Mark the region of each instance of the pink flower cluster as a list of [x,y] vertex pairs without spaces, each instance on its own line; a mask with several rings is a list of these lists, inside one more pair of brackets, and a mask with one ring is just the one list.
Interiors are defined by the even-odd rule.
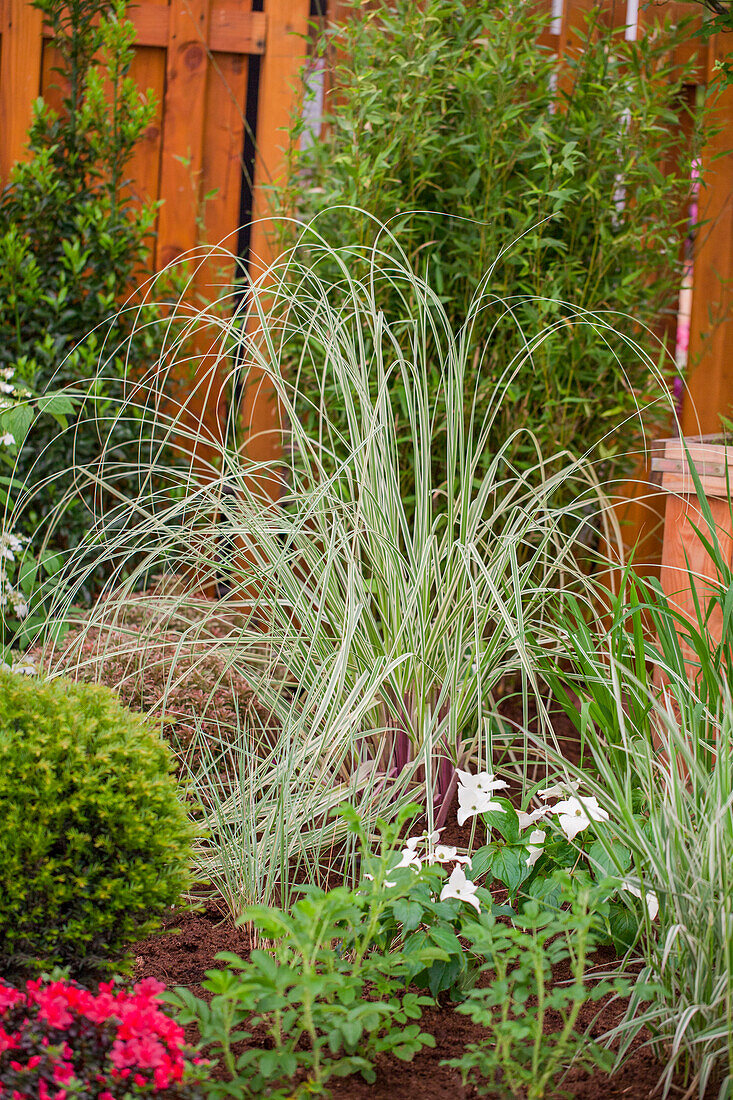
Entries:
[[114,982],[100,984],[96,994],[67,981],[28,980],[24,991],[0,982],[0,1099],[19,1100],[35,1095],[40,1100],[66,1100],[80,1090],[101,1100],[113,1100],[126,1095],[191,1095],[186,1088],[179,1089],[191,1067],[183,1054],[184,1029],[161,1010],[158,998],[165,986],[153,979],[146,979],[129,990],[115,986]]

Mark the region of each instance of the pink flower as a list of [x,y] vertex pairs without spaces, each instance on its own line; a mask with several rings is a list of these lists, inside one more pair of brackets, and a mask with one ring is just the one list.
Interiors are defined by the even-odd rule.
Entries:
[[[69,1062],[59,1062],[53,1068],[53,1076],[55,1083],[63,1085],[67,1084],[76,1077],[73,1065]],[[31,1063],[29,1059],[29,1068]]]
[[0,982],[0,1014],[4,1014],[7,1009],[17,1004],[25,1001],[25,997],[23,993],[9,985]]
[[18,1033],[9,1033],[0,1025],[0,1054],[8,1050],[18,1048]]

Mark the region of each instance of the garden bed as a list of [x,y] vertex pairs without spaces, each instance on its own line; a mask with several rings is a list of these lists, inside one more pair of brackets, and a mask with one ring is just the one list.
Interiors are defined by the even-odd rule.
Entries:
[[[480,1095],[474,1087],[462,1085],[459,1071],[441,1064],[444,1060],[460,1057],[469,1043],[490,1043],[489,1033],[446,1003],[425,1009],[420,1027],[435,1037],[435,1048],[423,1048],[410,1063],[403,1062],[392,1056],[379,1055],[376,1062],[376,1082],[370,1085],[358,1075],[330,1082],[332,1096],[345,1100],[411,1100],[419,1095],[424,1100],[441,1097],[470,1100]],[[152,976],[170,987],[183,986],[199,997],[209,998],[201,984],[207,971],[224,965],[215,958],[220,951],[232,951],[247,959],[250,946],[247,931],[238,927],[212,902],[205,902],[198,911],[171,910],[163,921],[163,931],[132,945],[135,981]],[[177,682],[169,696],[167,735],[182,749],[187,746],[198,709],[204,705],[209,714],[234,718],[233,700],[252,695],[246,682],[226,675],[211,700],[211,685],[222,672],[217,659],[200,655],[200,660],[192,658],[190,671]],[[87,637],[79,657],[91,659],[87,669],[77,669],[77,673],[105,681],[121,690],[124,701],[136,709],[147,710],[160,696],[169,663],[177,650],[174,632],[160,636],[156,662],[147,666],[126,660],[112,643],[108,660],[98,664],[93,658],[99,637]],[[651,1097],[663,1068],[639,1038],[616,1076],[573,1068],[555,1095],[616,1100]],[[579,1021],[579,1031],[591,1026],[591,1034],[597,1038],[622,1020],[627,1002],[584,1004]],[[569,719],[558,713],[553,719],[563,753],[576,763],[578,758],[577,734]],[[465,850],[470,845],[471,825],[458,826],[456,822],[456,803],[449,814],[442,841]],[[522,726],[521,707],[509,696],[500,700],[499,710],[511,725]],[[593,961],[599,972],[607,969],[616,959],[611,948],[597,952]],[[187,1030],[187,1039],[194,1044],[198,1037],[194,1025]],[[553,976],[558,983],[568,976],[561,967]],[[59,665],[65,664],[63,655],[59,655]],[[496,901],[506,900],[497,892]]]
[[[472,1100],[480,1094],[472,1086],[463,1087],[458,1071],[440,1064],[444,1059],[459,1057],[468,1043],[488,1041],[487,1032],[447,1006],[426,1009],[420,1026],[436,1038],[435,1049],[425,1048],[408,1064],[393,1057],[380,1056],[376,1062],[377,1080],[370,1085],[357,1076],[330,1083],[332,1095],[339,1100],[431,1100],[449,1097],[453,1100]],[[249,947],[247,932],[231,924],[214,906],[208,906],[197,912],[177,911],[169,914],[164,921],[166,932],[151,936],[132,947],[135,980],[152,976],[170,986],[184,986],[200,997],[207,996],[201,987],[206,970],[222,966],[216,960],[217,953],[230,950],[247,958]],[[571,1096],[588,1100],[641,1100],[652,1095],[662,1068],[647,1048],[639,1041],[619,1072],[611,1078],[603,1074],[571,1070],[563,1087]],[[617,1002],[601,1013],[593,1027],[593,1034],[598,1036],[622,1019],[625,1002]],[[586,1005],[581,1015],[580,1028],[586,1027],[599,1012],[600,1005]],[[611,949],[597,953],[596,963],[603,970],[614,958]],[[197,1038],[195,1028],[188,1028],[187,1038],[193,1043]]]

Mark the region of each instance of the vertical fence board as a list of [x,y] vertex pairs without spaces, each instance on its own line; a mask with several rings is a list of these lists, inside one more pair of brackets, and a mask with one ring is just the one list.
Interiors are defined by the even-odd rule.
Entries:
[[165,200],[160,212],[158,227],[157,268],[163,268],[196,245],[203,148],[208,67],[207,48],[210,0],[172,0],[170,15],[161,171],[161,193]]
[[0,77],[0,181],[5,181],[13,164],[24,156],[28,130],[32,116],[32,106],[40,91],[42,40],[42,14],[25,0],[6,0],[2,6],[2,41]]
[[[715,107],[714,120],[722,128],[713,138],[703,159],[704,183],[699,199],[699,219],[706,224],[700,226],[698,247],[694,263],[692,313],[691,317],[689,394],[685,398],[682,421],[684,434],[711,433],[719,429],[719,414],[730,415],[733,407],[733,257],[733,161],[731,123],[733,119],[733,87],[728,87],[720,95]],[[714,78],[713,66],[717,56],[730,48],[724,36],[719,36],[708,44],[708,76]]]
[[[255,168],[254,223],[252,228],[250,265],[254,279],[272,261],[274,248],[266,220],[270,210],[266,187],[283,178],[288,140],[287,130],[297,101],[298,76],[306,55],[306,35],[310,8],[309,0],[264,0],[267,19],[267,47],[261,65],[257,131],[257,158]],[[276,399],[270,384],[253,370],[247,375],[242,407],[242,426],[247,436],[247,452],[258,461],[276,455],[279,445],[278,430],[280,421]]]

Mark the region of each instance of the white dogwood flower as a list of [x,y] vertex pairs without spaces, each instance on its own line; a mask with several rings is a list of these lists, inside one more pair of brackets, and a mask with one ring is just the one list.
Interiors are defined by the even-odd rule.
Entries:
[[457,769],[460,787],[480,793],[490,793],[495,790],[504,789],[509,785],[504,781],[495,779],[493,774],[486,771],[481,772],[474,775],[469,772]]
[[557,803],[549,811],[558,815],[558,821],[565,835],[571,840],[580,832],[587,828],[592,821],[604,821],[609,819],[608,813],[600,807],[595,797],[586,796],[582,798],[573,797]]
[[475,815],[489,811],[506,812],[500,803],[492,801],[491,792],[480,792],[460,785],[458,789],[459,808],[457,814],[457,819],[459,826],[463,825],[467,819]]
[[431,864],[436,862],[441,863],[452,862],[471,865],[471,857],[459,855],[457,847],[440,844],[437,844],[429,861]]
[[405,867],[413,867],[419,871],[422,866],[422,861],[415,851],[412,847],[407,846],[402,851],[400,860],[391,870],[396,870]]
[[559,798],[565,795],[569,792],[576,795],[580,785],[580,781],[569,781],[553,785],[543,790],[539,790],[537,794],[544,802],[551,798]]
[[430,846],[437,844],[443,828],[435,830],[429,834],[425,830],[421,835],[410,837],[405,841],[405,847],[415,851],[420,843],[424,843]]
[[550,812],[550,807],[544,806],[529,812],[517,811],[517,815],[519,824],[520,831],[523,831]]
[[478,887],[472,881],[467,879],[463,868],[457,864],[454,868],[449,878],[441,890],[440,899],[442,901],[452,898],[469,903],[480,913],[480,902],[475,896]]
[[655,892],[651,891],[644,891],[638,887],[628,882],[622,884],[625,890],[643,901],[646,906],[651,922],[657,917],[659,910],[659,901]]
[[15,438],[12,434],[8,432],[1,436],[0,437],[0,444],[7,447],[15,445]]
[[528,857],[526,861],[526,865],[531,868],[541,856],[545,839],[545,832],[540,829],[532,831],[529,838],[528,851]]

